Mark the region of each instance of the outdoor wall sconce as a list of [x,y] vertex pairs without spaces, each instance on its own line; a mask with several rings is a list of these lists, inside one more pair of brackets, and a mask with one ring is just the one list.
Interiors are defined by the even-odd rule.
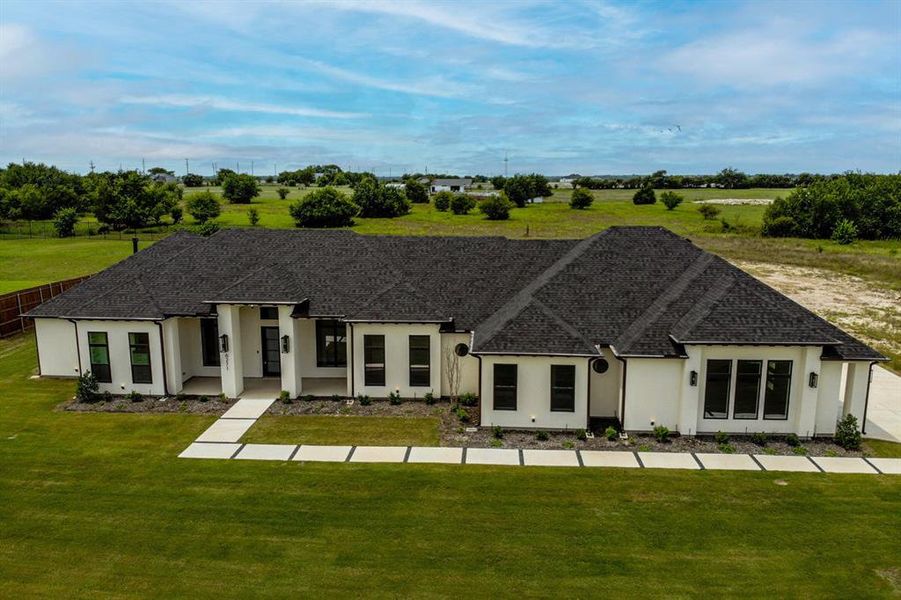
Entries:
[[692,370],[690,373],[690,386],[697,386],[698,379],[698,375],[697,371]]
[[229,349],[229,340],[227,334],[223,334],[219,336],[220,348],[220,353],[227,353]]
[[288,335],[286,334],[281,337],[282,347],[282,353],[286,353],[286,354],[290,352],[290,339]]
[[811,372],[809,375],[809,379],[808,383],[810,388],[817,388],[818,382],[818,374],[815,372]]

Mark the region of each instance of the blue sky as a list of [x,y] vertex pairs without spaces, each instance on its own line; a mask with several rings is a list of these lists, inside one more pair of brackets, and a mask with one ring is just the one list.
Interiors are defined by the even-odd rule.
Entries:
[[710,173],[729,165],[750,172],[898,171],[901,167],[901,2],[613,2],[592,0],[480,2],[40,2],[0,1],[0,161],[35,160],[82,172],[91,160],[102,170],[161,164],[182,174],[188,157],[193,172],[210,173],[213,163],[263,173],[327,161],[384,175],[415,171],[498,174],[504,171],[503,156],[509,154],[509,172],[624,174],[666,169],[672,173]]

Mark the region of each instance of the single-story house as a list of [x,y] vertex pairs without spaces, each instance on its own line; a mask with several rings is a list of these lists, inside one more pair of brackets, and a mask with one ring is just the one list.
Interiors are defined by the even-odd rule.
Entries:
[[444,191],[457,192],[462,192],[468,190],[472,184],[472,179],[468,178],[456,178],[452,179],[435,179],[431,181],[429,189],[431,194]]
[[833,434],[837,418],[852,412],[865,425],[871,366],[884,356],[729,263],[665,229],[652,227],[616,227],[582,240],[515,240],[502,238],[366,236],[349,231],[230,229],[207,238],[179,232],[132,256],[33,310],[41,376],[76,376],[90,370],[107,392],[169,395],[189,390],[194,380],[213,381],[228,397],[238,397],[253,380],[267,379],[293,395],[301,394],[386,397],[392,391],[409,398],[470,392],[480,397],[481,425],[514,428],[577,429],[586,427],[592,418],[617,419],[626,431],[647,431],[660,424],[683,434],[764,432],[808,437]]

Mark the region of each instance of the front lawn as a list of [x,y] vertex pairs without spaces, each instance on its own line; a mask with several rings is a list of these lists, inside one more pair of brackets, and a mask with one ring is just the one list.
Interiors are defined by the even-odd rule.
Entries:
[[438,419],[434,417],[400,417],[305,415],[301,416],[262,416],[241,439],[246,443],[293,444],[408,446],[437,446],[439,442]]
[[28,380],[35,367],[34,345],[29,336],[0,342],[0,597],[189,597],[196,598],[318,596],[440,597],[455,596],[593,596],[894,597],[901,567],[901,478],[897,476],[460,466],[337,464],[186,460],[175,456],[212,422],[213,416],[75,413],[53,410],[74,388],[68,380]]

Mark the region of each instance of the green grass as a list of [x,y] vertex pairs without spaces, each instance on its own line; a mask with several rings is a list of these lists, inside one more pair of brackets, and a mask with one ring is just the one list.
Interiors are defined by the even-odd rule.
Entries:
[[71,381],[27,379],[36,366],[32,339],[20,336],[0,344],[0,597],[187,597],[198,598],[368,595],[381,597],[502,596],[594,596],[600,593],[632,597],[691,596],[896,597],[901,563],[901,477],[860,475],[456,466],[334,464],[185,460],[175,456],[214,419],[190,415],[76,414],[53,410],[73,390]]
[[875,457],[886,458],[901,458],[901,443],[895,443],[886,441],[871,439],[864,439],[864,449],[871,455]]
[[395,417],[310,415],[297,416],[263,416],[241,439],[246,443],[307,444],[334,445],[366,445],[435,446],[439,445],[438,419],[433,417],[407,418]]

